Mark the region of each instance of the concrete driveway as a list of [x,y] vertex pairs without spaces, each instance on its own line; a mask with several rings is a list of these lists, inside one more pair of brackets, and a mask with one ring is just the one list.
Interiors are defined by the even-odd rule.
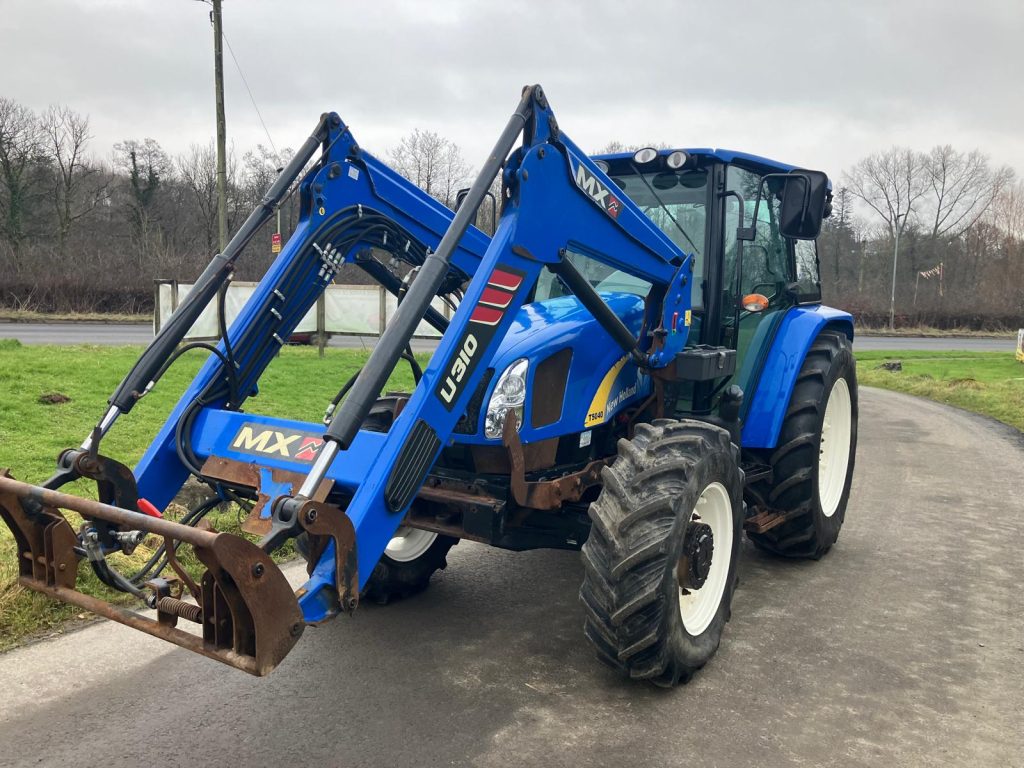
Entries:
[[582,572],[576,553],[541,551],[517,555],[461,543],[426,594],[388,607],[367,606],[305,636],[283,665],[268,678],[258,680],[107,622],[0,656],[0,765],[435,766],[886,766],[1024,766],[1024,565],[1019,544],[1024,536],[1024,445],[1020,433],[959,411],[894,393],[864,389],[861,400],[861,439],[852,501],[838,545],[820,563],[772,560],[746,545],[733,616],[720,653],[690,685],[669,692],[622,680],[595,661],[583,639],[577,597]]

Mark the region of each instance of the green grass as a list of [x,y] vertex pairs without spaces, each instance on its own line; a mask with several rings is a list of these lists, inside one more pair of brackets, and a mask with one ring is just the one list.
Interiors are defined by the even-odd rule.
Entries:
[[[857,353],[859,384],[875,386],[924,397],[989,416],[1024,431],[1024,365],[1016,360],[1012,354],[996,352],[869,351]],[[903,370],[894,372],[879,368],[887,360],[901,360]]]
[[[0,340],[0,468],[9,468],[17,479],[38,484],[52,474],[59,451],[80,444],[106,408],[106,400],[140,353],[142,347],[58,346],[23,346],[12,340]],[[313,348],[286,347],[261,379],[260,395],[247,403],[247,411],[319,422],[328,403],[340,387],[368,358],[367,351],[329,349],[321,360]],[[17,565],[13,538],[6,526],[0,525],[0,651],[9,648],[28,636],[42,633],[80,614],[79,609],[49,599],[17,585]],[[122,417],[104,440],[101,452],[131,466],[139,459],[206,356],[198,351],[186,354],[169,371],[156,388],[127,415]],[[79,569],[79,589],[88,594],[125,603],[127,597],[103,587],[86,565]],[[237,532],[242,510],[227,504],[207,517],[217,530]],[[407,366],[401,364],[389,384],[389,388],[409,390],[413,382]],[[131,559],[137,565],[145,561],[160,542],[153,540],[141,545]],[[95,485],[81,480],[66,490],[95,499]],[[66,402],[45,405],[39,398],[57,393],[71,399]],[[183,552],[183,562],[195,573],[200,568],[189,552]],[[169,516],[184,514],[184,508],[171,505]],[[79,521],[69,514],[74,528]]]

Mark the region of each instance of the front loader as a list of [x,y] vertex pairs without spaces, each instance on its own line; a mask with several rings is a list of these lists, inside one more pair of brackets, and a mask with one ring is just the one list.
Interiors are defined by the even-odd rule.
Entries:
[[[831,199],[826,175],[724,150],[692,149],[589,158],[562,132],[540,86],[532,86],[523,96],[457,212],[438,204],[359,147],[338,115],[328,114],[111,396],[108,410],[80,447],[63,452],[54,475],[38,487],[0,476],[0,512],[17,539],[22,584],[260,676],[278,665],[308,626],[356,608],[361,597],[384,601],[423,589],[459,538],[516,550],[544,547],[583,549],[585,632],[601,659],[629,675],[667,686],[686,680],[716,652],[729,613],[742,531],[758,546],[786,556],[821,557],[836,539],[845,513],[856,441],[856,393],[849,315],[819,305],[814,239]],[[267,366],[342,264],[356,264],[398,297],[398,308],[359,375],[342,384],[321,425],[243,412]],[[238,255],[319,150],[319,157],[300,182],[301,214],[297,229],[133,471],[100,451],[102,439],[190,345],[178,346],[204,307],[222,295]],[[155,617],[118,608],[76,590],[76,573],[83,559],[108,586],[136,595]],[[260,541],[196,527],[206,510],[226,498],[252,505],[244,529]],[[294,594],[269,555],[292,538],[308,563],[309,580]],[[108,561],[112,553],[130,551],[149,533],[165,543],[139,575],[123,575]],[[208,485],[212,495],[177,523],[160,515],[190,476]],[[501,174],[501,216],[491,239],[471,225],[496,175]],[[427,368],[420,371],[409,342],[423,320],[444,334]],[[418,382],[411,393],[382,393],[389,375],[405,359]],[[79,477],[97,481],[98,501],[69,496],[58,489]],[[197,583],[177,560],[180,546],[190,546],[207,570]],[[439,297],[457,309],[449,321],[432,305]],[[75,532],[61,511],[76,511],[86,522]]]

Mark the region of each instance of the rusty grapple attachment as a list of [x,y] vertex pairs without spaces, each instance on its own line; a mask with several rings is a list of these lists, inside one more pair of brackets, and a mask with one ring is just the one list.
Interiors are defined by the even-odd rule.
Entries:
[[[0,470],[0,515],[14,535],[18,551],[20,584],[258,676],[267,675],[288,654],[306,627],[296,597],[280,570],[265,551],[238,536],[199,529],[17,481],[5,470]],[[166,543],[179,542],[190,544],[207,569],[199,584],[191,587],[196,604],[171,596],[158,579],[151,584],[157,616],[154,620],[76,590],[78,564],[84,555],[77,536],[59,509],[73,510],[88,519],[108,521],[128,530],[138,530],[164,537]],[[201,624],[201,632],[194,634],[177,628],[178,618]],[[173,564],[188,584],[192,580]]]

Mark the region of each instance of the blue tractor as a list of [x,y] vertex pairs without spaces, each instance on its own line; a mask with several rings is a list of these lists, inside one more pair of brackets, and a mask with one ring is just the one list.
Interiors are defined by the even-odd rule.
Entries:
[[[528,87],[472,187],[453,213],[362,150],[337,114],[327,114],[222,254],[218,254],[112,396],[106,413],[80,447],[62,452],[54,476],[37,486],[0,476],[0,511],[18,541],[21,583],[254,674],[266,674],[283,659],[307,627],[356,608],[360,598],[383,602],[422,590],[460,538],[518,551],[542,547],[582,550],[585,634],[601,659],[629,676],[668,686],[687,680],[716,653],[730,611],[743,532],[760,548],[789,557],[819,558],[834,544],[843,522],[854,465],[858,405],[850,315],[820,305],[815,240],[832,199],[826,174],[731,151],[698,148],[588,157],[563,133],[540,86]],[[341,388],[322,425],[245,413],[263,371],[343,263],[359,266],[398,298],[398,308],[362,370]],[[301,222],[241,313],[228,329],[134,470],[99,452],[104,435],[145,396],[188,345],[180,342],[206,305],[223,297],[236,258],[299,178]],[[84,559],[105,584],[137,596],[156,616],[133,613],[77,591],[75,574]],[[208,511],[226,499],[252,507],[244,528],[258,540],[196,526]],[[308,561],[308,581],[294,593],[269,555],[291,538]],[[161,514],[190,476],[210,487],[210,495],[177,522]],[[109,556],[134,549],[148,533],[164,540],[144,569],[131,575],[114,568]],[[500,218],[490,238],[471,224],[493,181],[500,174]],[[424,320],[444,335],[424,371],[411,353],[410,339]],[[390,374],[404,359],[418,382],[411,393],[382,392]],[[58,488],[79,477],[96,480],[99,501],[68,495]],[[190,546],[207,570],[198,581],[178,562],[181,546]],[[83,527],[73,531],[61,509],[82,515]],[[439,300],[457,308],[450,319],[436,308]]]

